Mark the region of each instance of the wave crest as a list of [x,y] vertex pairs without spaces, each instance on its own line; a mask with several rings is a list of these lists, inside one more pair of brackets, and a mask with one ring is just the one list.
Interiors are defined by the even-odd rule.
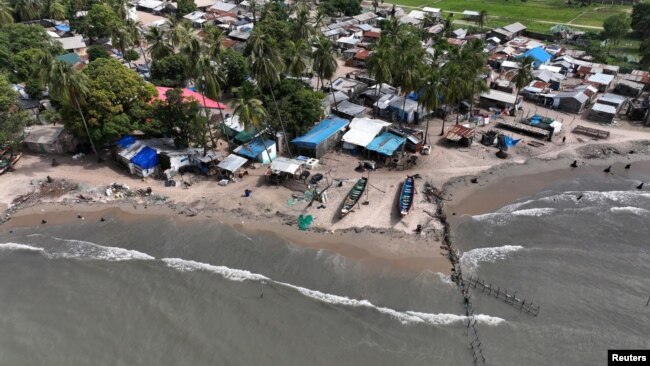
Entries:
[[504,260],[508,254],[523,249],[523,247],[518,245],[506,245],[498,247],[487,247],[474,249],[467,252],[463,253],[460,259],[460,262],[463,267],[469,271],[473,271],[483,262],[495,262],[498,260]]

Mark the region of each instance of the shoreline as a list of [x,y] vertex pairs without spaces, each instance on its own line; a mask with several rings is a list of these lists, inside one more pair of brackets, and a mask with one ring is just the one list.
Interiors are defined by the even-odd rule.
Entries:
[[[99,186],[91,187],[63,179],[54,180],[56,190],[43,181],[37,182],[30,194],[18,196],[0,218],[0,231],[7,231],[20,227],[38,227],[44,219],[48,225],[63,225],[77,223],[81,214],[87,220],[99,220],[103,215],[130,221],[163,216],[179,222],[203,220],[227,225],[242,233],[262,236],[272,234],[300,247],[330,251],[371,266],[388,266],[407,271],[429,271],[450,274],[453,266],[449,259],[450,254],[444,246],[446,233],[453,237],[453,230],[462,216],[490,212],[524,197],[532,195],[551,185],[578,175],[591,174],[608,165],[613,165],[615,170],[622,170],[622,164],[634,162],[650,171],[650,142],[643,140],[614,145],[605,143],[588,144],[580,148],[578,156],[563,156],[547,160],[532,158],[522,163],[508,162],[497,165],[473,175],[456,175],[442,185],[442,199],[420,205],[418,214],[428,220],[419,234],[402,225],[387,227],[366,225],[362,227],[353,226],[340,228],[334,223],[319,222],[304,232],[297,229],[298,212],[273,210],[272,206],[256,201],[251,205],[222,206],[221,202],[212,199],[177,201],[164,199],[154,194],[145,194],[142,189],[132,190],[122,200],[109,200],[100,193],[106,188]],[[39,185],[41,190],[56,191],[54,196],[39,194]],[[580,166],[572,170],[568,165],[574,160],[580,160]]]

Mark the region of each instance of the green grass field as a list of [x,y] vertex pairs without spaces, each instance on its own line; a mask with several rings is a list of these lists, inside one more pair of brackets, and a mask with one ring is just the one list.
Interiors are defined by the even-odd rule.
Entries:
[[581,26],[590,27],[601,27],[603,22],[607,17],[620,13],[630,13],[631,6],[599,4],[597,0],[590,7],[583,7],[576,5],[567,5],[564,0],[530,0],[524,2],[517,0],[394,0],[397,4],[410,7],[422,7],[427,6],[440,8],[445,12],[461,12],[465,10],[472,10],[477,11],[486,10],[488,14],[487,27],[501,26],[517,21],[527,25],[531,31],[542,32],[547,32],[552,25],[548,23],[566,23],[570,26],[577,28]]

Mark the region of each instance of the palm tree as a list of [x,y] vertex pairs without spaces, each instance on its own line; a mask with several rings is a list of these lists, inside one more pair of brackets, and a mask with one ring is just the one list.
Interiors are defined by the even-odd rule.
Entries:
[[0,0],[0,27],[14,22],[13,15],[13,10],[10,4],[7,0]]
[[141,30],[142,28],[142,23],[139,21],[135,21],[127,18],[124,25],[126,30],[129,34],[133,46],[139,47],[143,57],[147,66],[147,70],[150,75],[150,67],[149,62],[147,58],[147,55],[143,47],[144,41],[143,34]]
[[253,25],[255,25],[257,20],[256,21],[257,11],[257,0],[250,0],[249,3],[249,8],[251,12],[252,16]]
[[156,27],[150,27],[147,32],[146,37],[147,42],[149,46],[147,50],[153,59],[161,59],[168,56],[173,54],[173,48],[169,43],[165,35],[160,28]]
[[165,28],[166,38],[170,41],[172,46],[176,48],[180,48],[191,41],[192,38],[197,38],[197,37],[190,25],[183,21],[175,21],[170,19]]
[[203,28],[205,35],[203,38],[204,52],[212,58],[212,60],[218,62],[221,58],[224,51],[223,40],[224,42],[225,37],[222,31],[216,26],[208,25]]
[[482,10],[479,12],[479,16],[477,20],[477,21],[479,25],[481,34],[483,32],[483,28],[487,20],[487,14],[488,14],[486,10]]
[[296,77],[302,77],[310,66],[309,52],[308,45],[302,40],[298,40],[295,42],[288,40],[285,47],[285,57],[286,71],[288,75]]
[[81,104],[89,92],[89,81],[86,75],[74,69],[68,64],[62,61],[54,60],[52,64],[48,78],[49,84],[49,91],[61,102],[69,105],[78,112],[81,117],[84,128],[93,151],[100,162],[100,157],[95,146],[89,128],[81,107]]
[[[209,56],[201,55],[193,68],[193,78],[198,91],[202,96],[204,105],[206,105],[206,95],[211,98],[217,99],[221,91],[221,75],[219,75],[215,66]],[[213,149],[217,146],[212,132],[212,128],[210,125],[210,119],[209,110],[205,109],[207,120],[208,118],[208,129]],[[222,121],[225,121],[222,110],[220,108],[219,110]],[[231,151],[231,146],[229,146],[229,150]]]
[[[268,113],[264,107],[262,101],[246,93],[243,93],[230,104],[233,109],[233,115],[239,116],[239,122],[244,125],[245,130],[252,127],[258,131],[258,138],[263,145],[270,161],[272,161],[272,158],[265,141],[263,137],[263,131],[262,124],[267,117],[268,119]],[[262,163],[264,159],[263,153],[262,155]]]
[[312,46],[313,50],[312,54],[313,64],[313,68],[319,79],[321,87],[324,79],[329,80],[333,75],[338,67],[338,64],[334,55],[335,52],[333,43],[325,37],[318,37],[314,42]]
[[48,15],[50,19],[61,20],[65,19],[66,17],[66,9],[64,5],[58,0],[54,0],[49,3],[49,5],[47,11]]
[[[434,67],[427,67],[424,71],[422,83],[420,90],[419,101],[425,109],[434,113],[440,107],[443,96],[442,92],[444,88],[443,82],[441,76],[440,70]],[[427,122],[424,139],[424,143],[427,144],[430,118],[427,118]]]
[[293,33],[294,39],[307,41],[314,34],[314,30],[310,24],[309,11],[308,9],[301,9],[296,13],[296,18],[293,23]]
[[278,49],[277,45],[274,39],[265,34],[254,34],[249,40],[251,47],[251,53],[249,59],[251,73],[260,87],[269,91],[273,100],[280,125],[284,135],[288,153],[291,157],[291,153],[283,121],[281,117],[273,89],[274,86],[280,83],[280,75],[283,70],[283,61]]
[[445,108],[443,116],[443,122],[440,136],[444,135],[444,130],[448,113],[450,112],[450,104],[459,103],[463,96],[465,91],[466,90],[462,84],[463,82],[462,78],[463,76],[460,67],[460,65],[454,62],[448,62],[441,71],[444,82],[443,94],[444,96]]
[[378,6],[379,8],[379,1],[377,0],[373,0],[372,3],[373,13],[376,13],[377,11]]
[[40,12],[41,3],[37,0],[16,0],[14,7],[14,11],[19,17],[21,21],[32,20],[37,18]]
[[520,94],[522,88],[526,86],[532,81],[533,77],[532,71],[533,67],[534,59],[529,56],[525,56],[520,62],[521,66],[517,73],[513,79],[514,84],[517,89],[515,104]]
[[[382,84],[392,79],[391,52],[390,44],[382,38],[379,42],[377,47],[371,54],[366,64],[368,70],[371,76],[375,79],[376,83],[375,98],[377,102],[379,99],[379,92]],[[377,112],[378,106],[375,104],[374,115],[376,117],[378,113]]]
[[[125,57],[126,51],[132,44],[131,34],[127,28],[123,25],[121,25],[114,29],[112,33],[111,38],[112,45],[122,53],[122,57]],[[131,63],[129,60],[129,67],[131,67]]]
[[331,41],[324,37],[318,37],[313,45],[313,51],[312,55],[313,61],[313,68],[322,84],[323,79],[327,79],[329,82],[330,91],[335,105],[337,104],[331,78],[333,77],[338,67],[338,64],[335,55],[334,45]]

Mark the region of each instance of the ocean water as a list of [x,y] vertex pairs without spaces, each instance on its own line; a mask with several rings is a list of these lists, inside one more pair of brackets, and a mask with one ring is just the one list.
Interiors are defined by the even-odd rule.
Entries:
[[[68,226],[47,225],[0,233],[0,365],[466,365],[473,365],[460,293],[447,277],[434,272],[410,273],[388,268],[366,266],[325,251],[298,247],[273,236],[247,236],[216,222],[179,223],[162,217],[128,223],[113,219],[103,223],[82,221]],[[489,365],[583,365],[604,364],[608,348],[650,348],[650,307],[644,307],[650,295],[650,192],[630,190],[631,180],[613,177],[587,177],[570,181],[487,214],[462,217],[454,232],[465,274],[474,274],[541,306],[539,317],[529,316],[479,292],[472,292],[484,355]]]

